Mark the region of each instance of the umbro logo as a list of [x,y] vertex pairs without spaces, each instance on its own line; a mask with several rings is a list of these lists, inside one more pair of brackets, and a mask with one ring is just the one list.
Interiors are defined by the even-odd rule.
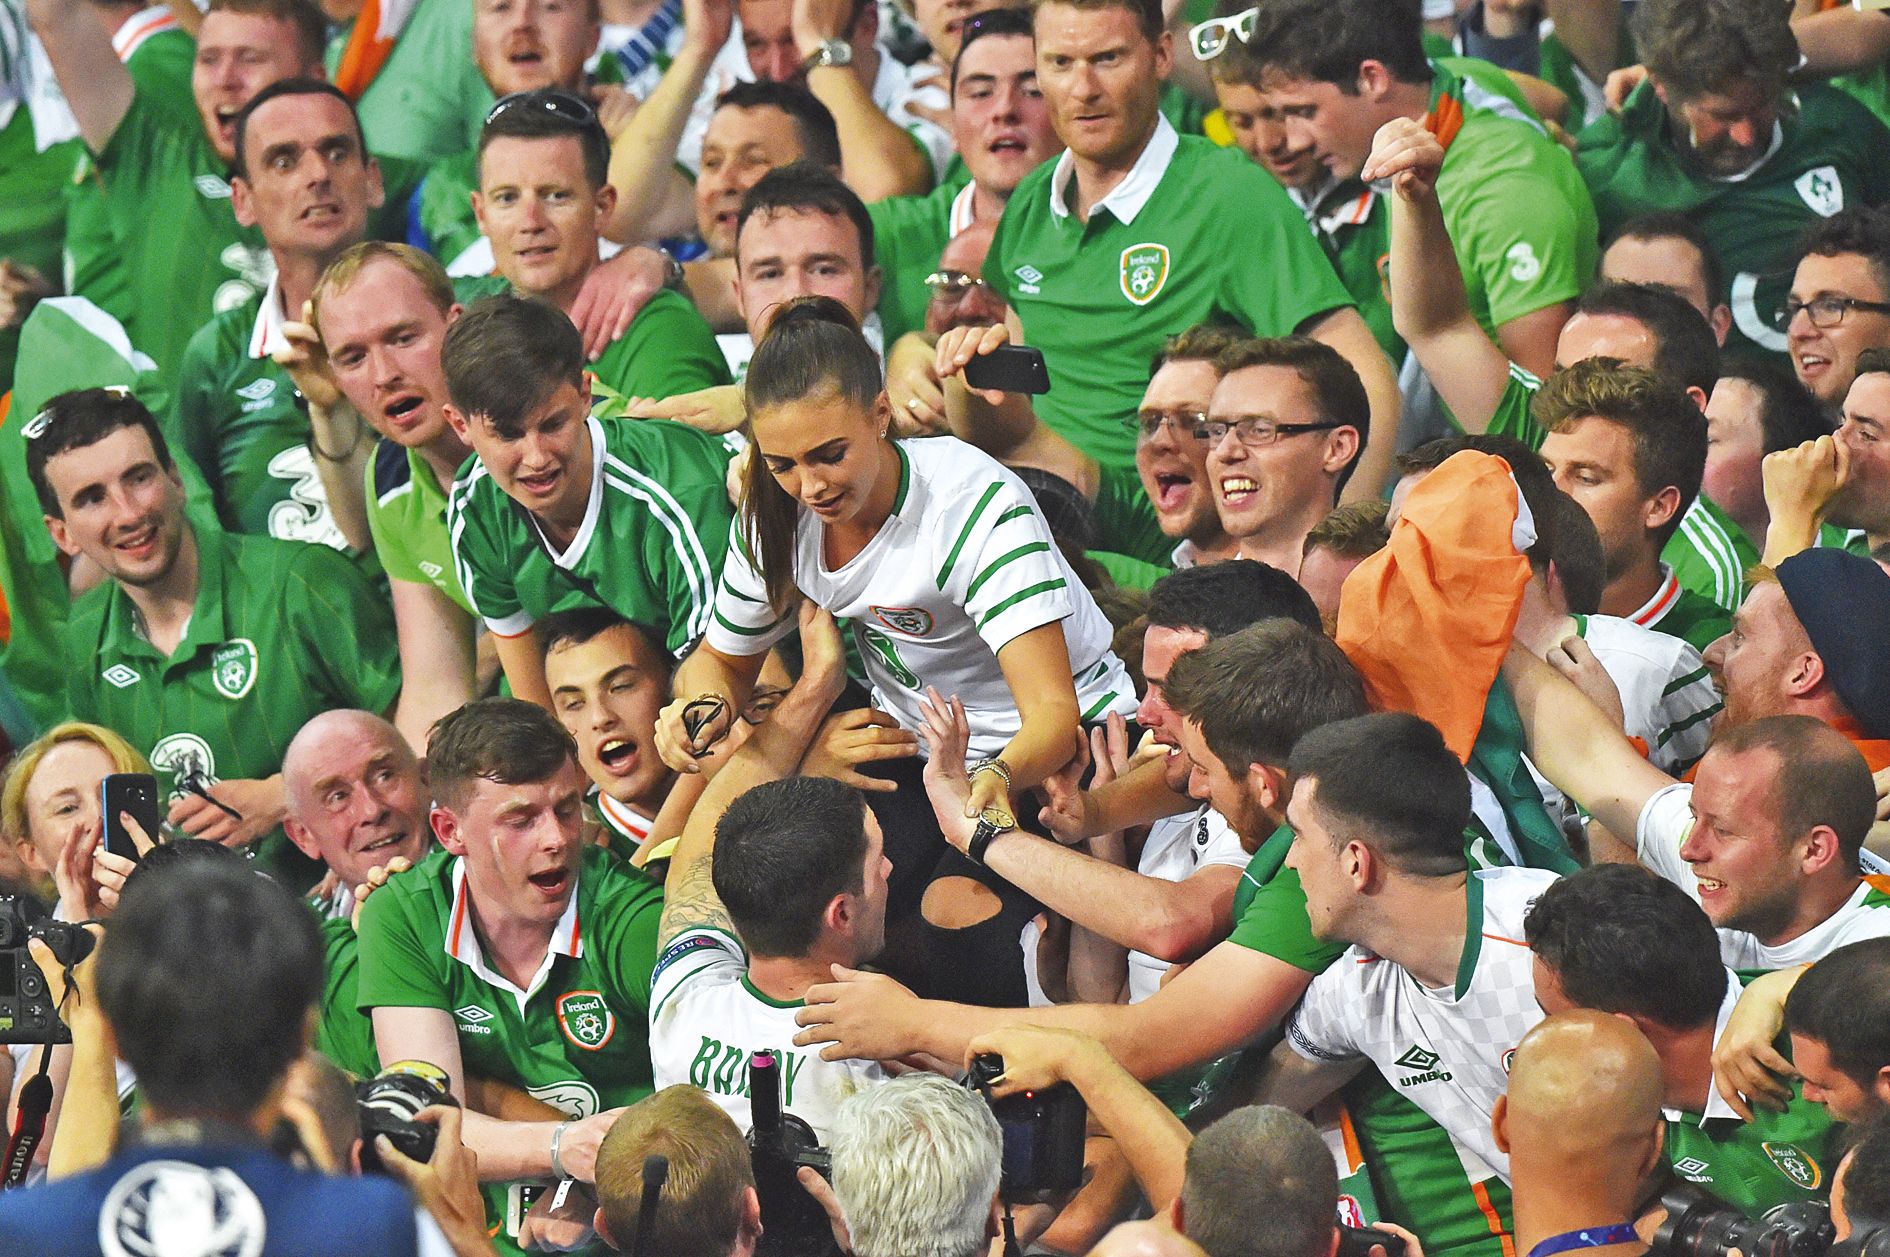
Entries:
[[123,664],[115,664],[101,672],[103,679],[119,689],[127,688],[141,681],[140,673]]
[[455,1010],[454,1016],[459,1019],[459,1028],[462,1033],[484,1036],[494,1034],[494,1027],[483,1023],[491,1021],[495,1014],[479,1006],[470,1004]]
[[243,413],[249,413],[262,408],[268,404],[276,390],[276,382],[273,378],[263,377],[234,390],[237,396],[245,399],[242,407]]
[[1437,1068],[1442,1060],[1439,1055],[1421,1046],[1414,1044],[1395,1060],[1394,1065],[1414,1072],[1396,1079],[1399,1086],[1410,1087],[1432,1082],[1449,1082],[1453,1075],[1447,1070]]
[[423,560],[417,563],[422,572],[431,580],[437,580],[442,577],[444,569],[440,565]]
[[193,181],[198,193],[207,199],[229,199],[232,195],[231,188],[227,181],[217,176],[209,174],[202,174],[195,177]]
[[1710,1168],[1708,1163],[1696,1157],[1685,1157],[1673,1163],[1674,1170],[1682,1176],[1693,1181],[1707,1181],[1702,1178]]
[[1015,269],[1014,274],[1020,282],[1020,292],[1028,294],[1035,294],[1039,292],[1041,283],[1044,278],[1044,274],[1033,266],[1026,264]]

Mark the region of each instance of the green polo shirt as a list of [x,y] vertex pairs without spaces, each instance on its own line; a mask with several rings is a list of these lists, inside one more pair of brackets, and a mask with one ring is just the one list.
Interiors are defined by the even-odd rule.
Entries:
[[1243,156],[1195,136],[1181,136],[1162,118],[1133,168],[1081,223],[1065,207],[1075,172],[1068,154],[1028,174],[1010,199],[988,255],[983,274],[1022,321],[1027,343],[1043,350],[1052,388],[1035,402],[1039,417],[1104,465],[1131,465],[1134,455],[1133,415],[1147,384],[1149,363],[1165,338],[1212,318],[1232,322],[1261,335],[1286,335],[1330,311],[1353,304],[1300,214],[1276,181]]
[[359,948],[357,936],[348,918],[323,918],[321,928],[324,951],[324,990],[314,1045],[318,1052],[356,1079],[371,1078],[379,1072],[380,1066],[371,1020],[358,1006]]
[[[132,295],[125,263],[127,243],[122,227],[114,221],[102,177],[89,153],[80,144],[77,164],[65,192],[67,221],[64,249],[65,291],[88,298],[124,323],[133,319]],[[200,126],[191,87],[195,42],[164,10],[148,9],[126,21],[112,40],[132,77],[136,90],[157,106],[169,108],[183,125]]]
[[878,309],[887,345],[909,332],[923,330],[930,294],[924,280],[937,268],[940,256],[952,235],[970,222],[969,173],[958,170],[925,195],[890,197],[867,205],[874,232],[874,263],[881,267],[882,277]]
[[[336,707],[386,712],[401,688],[391,606],[347,558],[324,546],[198,530],[199,587],[188,629],[174,653],[167,659],[142,635],[131,599],[115,581],[108,581],[74,604],[66,635],[71,713],[116,730],[149,757],[168,804],[180,796],[176,778],[192,769],[209,780],[265,778],[277,772],[290,740],[309,718]],[[257,843],[258,860],[273,870],[307,875],[315,871],[277,828]]]
[[584,523],[568,547],[554,555],[530,515],[501,490],[478,460],[470,460],[448,498],[448,521],[460,581],[475,611],[495,634],[516,637],[552,611],[605,604],[651,632],[678,656],[706,630],[728,542],[731,515],[724,481],[729,450],[721,440],[674,422],[587,419],[592,458],[591,494]]
[[388,578],[434,587],[470,614],[473,609],[460,583],[454,566],[446,516],[448,492],[439,486],[432,467],[419,452],[382,438],[365,470],[365,506],[376,555]]
[[1233,909],[1234,926],[1230,941],[1316,975],[1347,949],[1344,943],[1317,939],[1312,933],[1307,914],[1305,895],[1295,870],[1285,867],[1284,861],[1296,835],[1287,825],[1281,825],[1254,853],[1236,888]]
[[625,397],[664,398],[734,382],[713,331],[688,298],[672,290],[659,289],[634,317],[629,328],[589,365],[599,383]]
[[[465,0],[419,0],[378,73],[356,104],[373,152],[430,163],[475,147],[484,116],[494,99],[470,53],[474,7]],[[326,61],[331,80],[336,73],[353,27],[351,23],[338,27],[328,46]]]
[[239,227],[233,215],[227,167],[217,155],[196,118],[185,119],[147,93],[138,93],[96,162],[102,176],[113,228],[124,242],[130,337],[168,373],[177,370],[191,337],[216,314],[251,302],[266,288],[275,268],[258,229]]
[[[576,892],[556,927],[545,966],[528,989],[519,989],[489,962],[473,918],[460,859],[441,849],[389,883],[362,907],[358,1004],[363,1013],[382,1006],[443,1009],[454,1016],[464,1072],[522,1089],[576,1119],[636,1102],[652,1092],[652,1074],[648,1045],[648,1006],[662,896],[660,886],[601,847],[590,846],[583,854]],[[516,1219],[545,1184],[495,1183],[486,1185],[487,1221],[505,1253],[516,1253]]]

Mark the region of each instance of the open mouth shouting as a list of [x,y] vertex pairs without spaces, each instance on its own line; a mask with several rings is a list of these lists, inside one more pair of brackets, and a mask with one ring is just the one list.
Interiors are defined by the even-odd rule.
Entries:
[[1241,509],[1251,504],[1258,493],[1259,484],[1251,478],[1235,476],[1222,479],[1218,486],[1220,500],[1224,506],[1234,509]]
[[530,886],[548,901],[556,901],[564,898],[574,886],[574,871],[564,865],[529,874],[527,880]]
[[403,431],[410,429],[420,421],[425,400],[419,393],[404,393],[396,396],[383,407],[383,416],[390,427]]
[[597,745],[595,753],[598,762],[605,772],[616,778],[628,777],[636,769],[640,761],[640,748],[635,740],[627,738],[610,738]]

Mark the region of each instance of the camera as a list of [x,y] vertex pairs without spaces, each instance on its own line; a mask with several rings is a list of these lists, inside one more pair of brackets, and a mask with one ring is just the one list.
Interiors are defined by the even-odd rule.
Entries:
[[1832,1246],[1835,1232],[1826,1204],[1813,1201],[1795,1201],[1777,1205],[1755,1220],[1693,1186],[1678,1186],[1661,1195],[1660,1206],[1667,1212],[1648,1249],[1652,1257],[1725,1257],[1735,1247],[1745,1257],[1825,1257]]
[[838,1252],[825,1210],[797,1181],[800,1167],[812,1168],[824,1178],[831,1177],[831,1154],[821,1146],[812,1128],[803,1119],[782,1110],[780,1067],[776,1054],[765,1050],[752,1053],[749,1068],[749,1090],[752,1125],[748,1140],[764,1232],[757,1248],[758,1257],[831,1257]]
[[416,1120],[418,1112],[433,1105],[458,1105],[449,1089],[449,1081],[444,1071],[428,1062],[409,1060],[388,1065],[378,1076],[356,1084],[357,1109],[362,1141],[360,1161],[364,1173],[388,1173],[376,1145],[376,1136],[385,1135],[400,1153],[422,1164],[430,1160],[436,1147],[437,1126]]
[[94,936],[80,925],[55,921],[37,901],[22,896],[0,895],[0,1044],[61,1044],[71,1042],[70,1031],[60,1019],[43,975],[26,948],[29,938],[38,938],[45,942],[60,965],[69,968],[83,960],[94,948]]
[[991,1084],[1005,1072],[1002,1057],[990,1053],[973,1058],[965,1082],[985,1096],[1002,1132],[1001,1196],[1012,1203],[1040,1202],[1081,1187],[1082,1181],[1088,1108],[1078,1091],[1068,1083],[1059,1083],[1042,1091],[1026,1091],[998,1099],[990,1095]]
[[1381,1246],[1386,1257],[1403,1257],[1407,1243],[1403,1238],[1383,1229],[1371,1227],[1357,1227],[1339,1224],[1339,1240],[1335,1257],[1372,1257],[1372,1248]]

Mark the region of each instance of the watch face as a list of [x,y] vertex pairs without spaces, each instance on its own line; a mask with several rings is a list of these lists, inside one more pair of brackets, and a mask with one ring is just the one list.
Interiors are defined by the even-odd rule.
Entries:
[[980,820],[998,830],[1007,830],[1015,828],[1015,820],[1011,813],[1000,807],[994,807],[984,808],[980,814]]

